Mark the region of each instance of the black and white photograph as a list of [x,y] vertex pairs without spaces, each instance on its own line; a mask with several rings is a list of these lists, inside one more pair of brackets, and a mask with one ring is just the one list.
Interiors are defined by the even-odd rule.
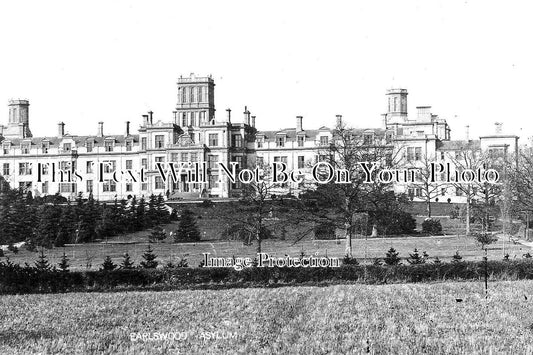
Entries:
[[529,103],[533,102],[532,8],[526,1],[349,1],[107,1],[25,0],[0,3],[0,354],[533,354],[533,121]]

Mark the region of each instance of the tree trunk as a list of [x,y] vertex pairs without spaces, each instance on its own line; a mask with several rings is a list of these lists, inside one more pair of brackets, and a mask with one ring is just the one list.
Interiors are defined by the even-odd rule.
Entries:
[[262,240],[261,239],[261,233],[260,228],[257,228],[256,231],[256,240],[257,242],[256,253],[259,254],[262,252],[261,248],[261,244]]
[[427,214],[428,218],[431,218],[431,201],[429,197],[426,200],[426,204]]
[[346,244],[346,255],[351,258],[352,256],[352,245],[351,226],[349,223],[345,223]]
[[467,236],[470,235],[470,201],[470,197],[467,197],[466,212],[466,234]]

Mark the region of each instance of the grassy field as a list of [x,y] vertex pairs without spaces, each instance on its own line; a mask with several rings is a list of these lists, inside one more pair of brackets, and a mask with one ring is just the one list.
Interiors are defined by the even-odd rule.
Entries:
[[199,354],[210,353],[315,353],[474,354],[502,353],[515,354],[531,354],[533,350],[533,281],[490,283],[489,299],[484,299],[482,283],[450,283],[387,285],[382,286],[354,285],[323,287],[291,287],[272,289],[239,289],[215,291],[143,292],[0,296],[0,354],[21,353],[103,353]]
[[[436,236],[432,237],[370,238],[366,240],[362,238],[352,240],[355,257],[363,261],[366,257],[369,262],[378,257],[382,258],[391,246],[400,252],[400,257],[408,257],[416,247],[421,254],[424,250],[432,257],[438,257],[443,261],[449,260],[458,249],[464,260],[481,260],[483,252],[471,237],[459,236]],[[86,269],[89,262],[92,269],[98,269],[107,255],[111,256],[115,263],[121,263],[122,255],[127,252],[136,263],[140,262],[148,243],[144,241],[123,244],[113,243],[92,243],[45,250],[46,255],[51,263],[57,264],[64,251],[70,260],[71,269]],[[236,241],[214,241],[210,242],[175,244],[169,242],[152,244],[153,248],[158,256],[158,260],[163,264],[171,260],[175,263],[180,258],[186,257],[190,266],[198,266],[203,257],[201,253],[209,253],[213,256],[229,257],[234,256],[255,256],[255,246],[246,246]],[[263,244],[263,251],[278,256],[288,255],[297,256],[303,251],[307,255],[313,254],[333,256],[341,258],[345,255],[345,242],[307,240],[294,244],[290,241],[266,240]],[[523,245],[510,243],[506,238],[502,238],[497,242],[489,247],[489,259],[501,260],[505,252],[509,254],[511,259],[520,257],[531,249]],[[22,264],[27,261],[30,265],[37,259],[38,253],[21,249],[17,255],[10,252],[5,253],[13,262]]]

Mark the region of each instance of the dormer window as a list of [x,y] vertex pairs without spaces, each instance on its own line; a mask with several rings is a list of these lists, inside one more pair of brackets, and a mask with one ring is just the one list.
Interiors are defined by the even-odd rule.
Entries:
[[280,136],[276,137],[276,146],[279,147],[284,147],[285,141],[285,137],[283,136]]
[[365,145],[369,145],[373,144],[373,134],[371,133],[367,133],[363,135],[363,144]]
[[86,144],[86,149],[88,153],[93,151],[94,143],[93,141],[87,141]]
[[3,149],[3,154],[5,155],[9,154],[10,148],[10,144],[8,143],[6,144],[4,144],[2,145]]
[[320,136],[320,144],[321,146],[325,146],[328,145],[329,137],[327,136]]
[[30,152],[30,143],[26,143],[26,142],[21,144],[21,150],[22,154],[29,154]]
[[64,152],[68,152],[71,151],[71,143],[64,143],[63,146],[63,150]]
[[42,142],[41,147],[43,155],[44,154],[48,154],[49,146],[49,142]]
[[263,137],[259,137],[258,139],[257,137],[257,148],[263,148],[264,140],[264,138]]
[[386,144],[391,144],[393,139],[393,134],[391,132],[387,132],[385,138]]
[[132,148],[133,144],[131,140],[127,140],[125,143],[126,149],[126,151],[132,151]]
[[113,152],[114,144],[115,143],[111,140],[107,140],[104,142],[105,152]]
[[304,146],[305,136],[301,135],[300,134],[297,138],[297,143],[298,147],[302,147]]

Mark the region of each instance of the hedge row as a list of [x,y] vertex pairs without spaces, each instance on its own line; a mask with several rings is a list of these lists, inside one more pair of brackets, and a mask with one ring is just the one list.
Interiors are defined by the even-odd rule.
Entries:
[[[43,271],[16,265],[8,265],[0,263],[0,294],[73,292],[154,289],[228,288],[233,287],[269,287],[285,285],[300,285],[357,283],[374,284],[441,281],[448,280],[480,280],[484,278],[485,262],[458,262],[453,263],[388,266],[372,265],[347,265],[336,268],[265,268],[252,267],[239,271],[230,268],[184,268],[162,269],[140,269],[105,271],[82,271],[64,272],[55,270]],[[490,280],[510,280],[533,279],[533,262],[528,260],[520,261],[490,261],[486,264]]]

